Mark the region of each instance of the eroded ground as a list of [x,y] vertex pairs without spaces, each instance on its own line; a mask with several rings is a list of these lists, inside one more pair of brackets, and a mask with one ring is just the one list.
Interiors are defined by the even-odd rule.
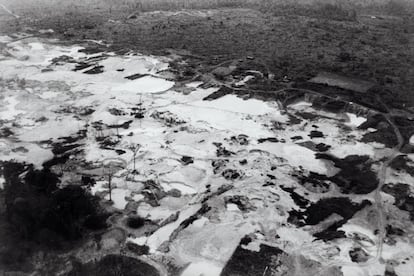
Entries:
[[[148,263],[161,274],[182,275],[382,275],[411,275],[414,264],[413,225],[413,155],[407,138],[402,142],[387,118],[378,119],[379,112],[352,103],[328,110],[320,105],[322,95],[305,93],[269,98],[246,93],[243,89],[265,77],[263,72],[244,68],[225,73],[216,68],[212,74],[186,76],[187,60],[173,53],[166,56],[146,56],[133,52],[123,54],[107,51],[98,41],[75,45],[52,40],[3,36],[0,62],[1,100],[0,113],[1,123],[0,158],[33,164],[37,168],[48,167],[60,176],[61,185],[80,183],[86,176],[95,179],[84,188],[103,199],[111,213],[109,229],[98,239],[70,253],[84,264],[106,254],[124,254]],[[115,164],[112,181],[112,201],[108,203],[108,164]],[[396,140],[394,144],[381,143],[378,132],[385,131]],[[135,226],[130,218],[144,218]],[[405,144],[405,155],[399,152]],[[133,150],[139,144],[135,159]]]

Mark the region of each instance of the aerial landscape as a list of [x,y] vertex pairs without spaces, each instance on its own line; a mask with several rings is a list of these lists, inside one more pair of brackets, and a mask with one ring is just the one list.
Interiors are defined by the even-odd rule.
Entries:
[[88,0],[0,0],[0,275],[199,276],[314,276],[414,276],[414,0]]

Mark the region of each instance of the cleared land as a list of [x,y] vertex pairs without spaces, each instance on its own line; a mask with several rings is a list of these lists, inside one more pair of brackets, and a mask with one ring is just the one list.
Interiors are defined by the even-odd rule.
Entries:
[[345,276],[366,275],[411,276],[414,261],[412,236],[414,232],[414,127],[412,83],[413,47],[413,27],[410,1],[355,1],[351,4],[331,4],[305,0],[293,5],[277,0],[211,1],[192,0],[184,1],[114,1],[21,1],[6,1],[0,19],[0,204],[0,271],[27,275],[151,275],[210,276],[341,275]]
[[[115,54],[106,47],[91,41],[78,45],[62,45],[54,40],[29,37],[19,40],[2,35],[4,46],[1,57],[1,115],[0,153],[5,211],[0,216],[0,234],[8,238],[1,242],[0,262],[6,271],[24,270],[30,272],[70,275],[171,275],[192,276],[205,271],[209,276],[228,275],[295,275],[309,273],[320,275],[376,275],[380,272],[396,270],[399,276],[409,275],[413,244],[405,238],[413,233],[412,196],[409,186],[413,179],[411,172],[414,148],[399,130],[403,117],[348,102],[341,94],[325,95],[323,89],[282,88],[277,91],[260,91],[253,87],[269,81],[263,72],[252,70],[243,62],[234,67],[208,68],[211,72],[195,77],[190,74],[194,64],[175,54],[156,57],[133,53]],[[383,131],[395,139],[397,144],[384,145],[375,133]],[[396,158],[408,171],[402,172],[390,168]],[[399,237],[389,233],[390,224],[397,227],[394,231],[404,231]],[[42,260],[34,258],[40,252],[47,254]],[[412,124],[404,133],[414,135]],[[404,146],[410,154],[404,155],[400,152]],[[397,182],[402,191],[393,188]],[[383,257],[390,265],[380,262]]]

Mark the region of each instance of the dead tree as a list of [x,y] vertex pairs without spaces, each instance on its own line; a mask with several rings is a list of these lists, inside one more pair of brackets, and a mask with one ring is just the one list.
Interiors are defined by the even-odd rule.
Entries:
[[141,147],[141,145],[139,144],[134,144],[134,143],[130,145],[129,148],[132,151],[133,155],[133,173],[136,173],[136,156],[139,151]]
[[97,137],[99,139],[103,137],[103,125],[102,121],[95,121],[97,122],[92,122],[91,125],[97,132],[97,135],[94,137]]
[[127,164],[126,161],[121,158],[108,158],[103,161],[103,163],[104,175],[107,176],[108,180],[109,201],[112,201],[112,180],[115,173],[125,168]]

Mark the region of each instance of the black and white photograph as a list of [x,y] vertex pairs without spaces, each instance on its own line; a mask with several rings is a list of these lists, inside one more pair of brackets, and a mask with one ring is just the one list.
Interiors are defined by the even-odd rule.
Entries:
[[0,0],[0,276],[414,276],[414,0]]

